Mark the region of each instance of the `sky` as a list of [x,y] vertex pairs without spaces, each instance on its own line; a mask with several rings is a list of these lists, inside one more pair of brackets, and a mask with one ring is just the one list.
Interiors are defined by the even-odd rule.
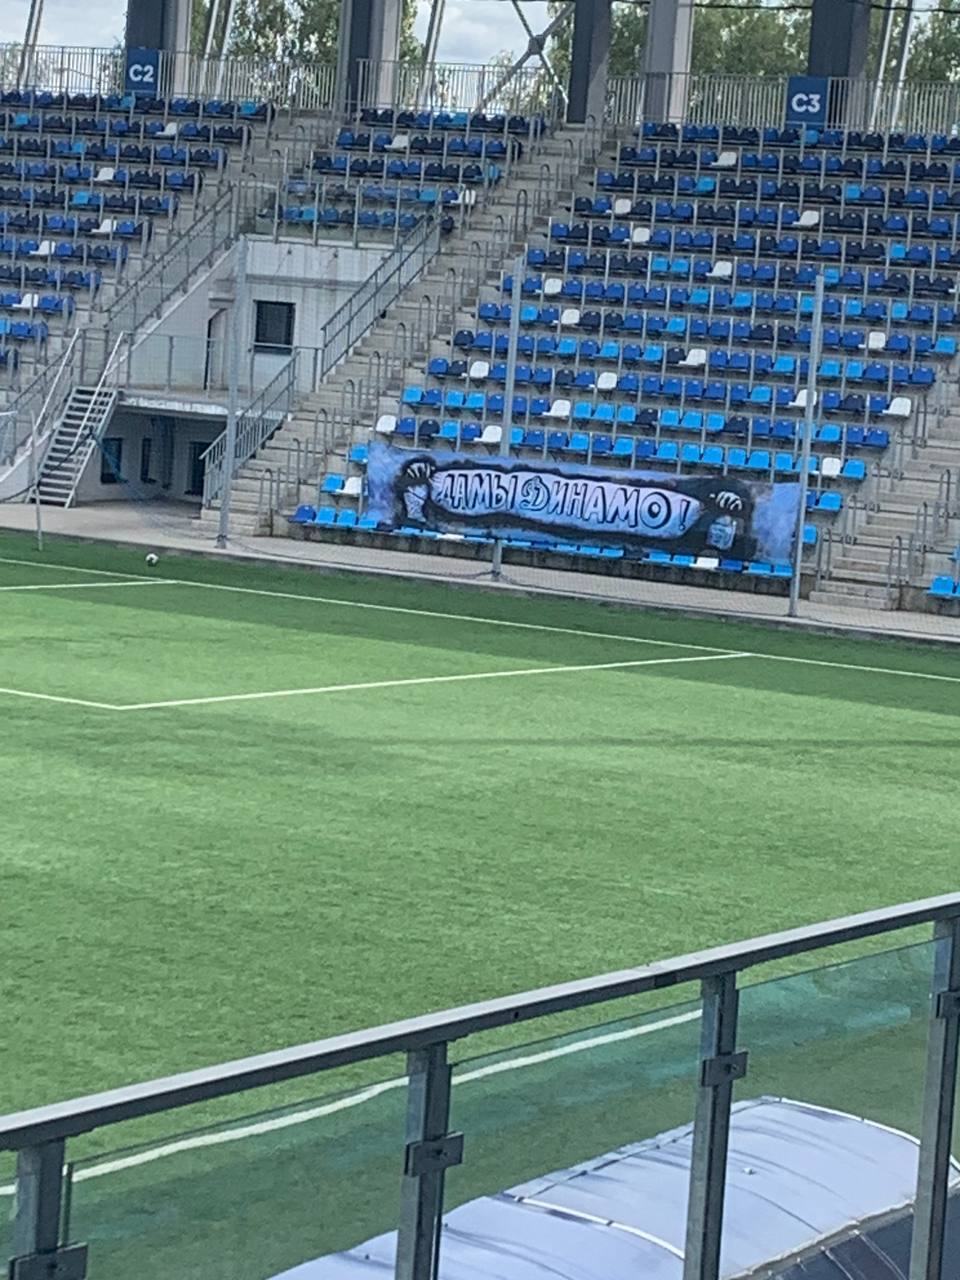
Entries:
[[[486,62],[504,50],[517,51],[526,48],[527,39],[510,0],[447,0],[439,53],[441,61]],[[41,44],[109,47],[122,36],[126,7],[122,0],[45,0],[40,35]],[[0,43],[23,40],[29,6],[28,0],[0,0]],[[525,3],[525,12],[534,30],[538,31],[547,25],[546,4],[543,0]],[[416,33],[422,37],[426,34],[429,7],[427,0],[421,0]]]
[[[447,0],[439,51],[439,60],[451,62],[485,62],[504,51],[516,53],[526,48],[527,38],[510,0]],[[111,46],[122,36],[126,6],[123,0],[45,0],[39,43],[56,45]],[[28,0],[0,0],[0,43],[22,40],[29,6]],[[547,5],[543,0],[524,0],[524,11],[534,31],[542,30],[548,23]],[[429,8],[428,0],[421,0],[416,29],[421,39],[426,33]],[[919,9],[931,8],[936,0],[919,0]]]

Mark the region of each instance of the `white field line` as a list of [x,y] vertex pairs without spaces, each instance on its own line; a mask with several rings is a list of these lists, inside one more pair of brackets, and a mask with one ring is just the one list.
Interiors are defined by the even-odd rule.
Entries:
[[126,581],[100,581],[60,583],[6,585],[0,587],[0,592],[12,592],[97,589],[170,585],[175,584],[176,580],[170,579],[138,579]]
[[[76,1171],[74,1181],[84,1181],[144,1165],[188,1151],[227,1144],[297,1126],[360,1106],[386,1093],[406,1088],[408,1077],[400,1077],[377,1083],[335,1100],[302,1110],[219,1131],[195,1134]],[[563,1045],[497,1061],[453,1076],[452,1085],[461,1085],[585,1052],[600,1047],[629,1040],[699,1020],[702,1011],[696,1009],[639,1026],[592,1036]],[[0,1185],[0,1197],[15,1194],[15,1185]]]
[[663,665],[720,661],[753,656],[746,653],[726,653],[679,657],[632,660],[602,663],[548,666],[543,667],[393,679],[302,688],[219,695],[133,704],[121,704],[113,708],[120,711],[137,711],[326,694],[368,690],[547,675],[614,670]]
[[153,575],[148,575],[96,569],[83,568],[76,566],[10,557],[0,557],[0,563],[22,566],[40,569],[54,569],[72,573],[94,574],[98,576],[114,578],[153,580]]
[[68,704],[101,710],[116,711],[120,708],[113,704],[65,696],[61,696],[10,688],[0,687],[0,696],[6,696],[44,701],[62,704]]
[[[960,683],[960,676],[952,676],[901,669],[822,660],[752,651],[748,653],[711,646],[696,645],[683,642],[535,623],[389,605],[319,596],[177,579],[164,579],[164,585],[179,585],[258,596],[454,621],[594,639],[618,641],[630,644],[652,645],[719,655],[756,657],[777,661],[874,674]],[[125,574],[114,571],[81,569],[75,566],[42,563],[10,557],[0,557],[0,564],[6,563],[131,579],[155,580],[145,575]]]
[[[180,579],[167,579],[168,583],[210,590],[366,610],[454,621],[594,639],[609,640],[719,654],[734,652],[727,649],[663,640],[527,622],[483,617],[466,614],[437,611],[312,595]],[[86,570],[64,565],[41,565],[37,567],[58,568],[73,572],[93,572],[107,576],[136,578],[144,575],[122,574],[115,571]],[[35,566],[34,561],[0,557],[0,563]]]

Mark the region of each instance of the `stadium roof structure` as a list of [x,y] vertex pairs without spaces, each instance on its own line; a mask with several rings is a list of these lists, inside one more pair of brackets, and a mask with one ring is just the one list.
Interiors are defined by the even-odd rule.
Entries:
[[[896,1280],[907,1272],[919,1143],[911,1136],[851,1115],[802,1103],[767,1097],[735,1105],[731,1122],[721,1275],[726,1280],[760,1276],[785,1280],[848,1280],[853,1274],[876,1280]],[[681,1280],[693,1126],[688,1125],[502,1192],[466,1203],[444,1216],[439,1280],[573,1280]],[[348,1251],[295,1266],[274,1280],[355,1280],[393,1274],[396,1231],[375,1238]],[[960,1167],[954,1162],[946,1257],[955,1259],[944,1280],[960,1278]]]

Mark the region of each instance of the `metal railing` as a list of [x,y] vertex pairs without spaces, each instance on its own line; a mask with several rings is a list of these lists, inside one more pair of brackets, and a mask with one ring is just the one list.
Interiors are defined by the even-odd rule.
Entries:
[[[760,128],[778,123],[784,119],[788,76],[703,75],[692,73],[611,76],[608,81],[607,118],[612,125],[632,128],[648,120],[693,124],[730,124]],[[899,93],[894,83],[877,85],[873,80],[832,78],[829,89],[829,119],[854,130],[952,133],[960,120],[960,84],[952,82],[907,83]]]
[[[333,106],[336,80],[336,64],[312,58],[290,59],[261,55],[222,58],[206,57],[198,53],[161,51],[158,72],[158,93],[209,100],[267,102],[280,109],[307,112],[327,111]],[[124,90],[124,51],[120,48],[90,48],[67,46],[36,46],[27,56],[20,75],[21,46],[17,44],[0,44],[0,65],[5,83],[18,83],[21,90],[37,89],[56,93],[96,95],[122,94]]]
[[189,227],[185,228],[163,254],[145,266],[139,274],[105,311],[105,326],[112,332],[135,332],[143,322],[157,314],[175,291],[183,287],[199,268],[210,263],[217,254],[224,251],[237,234],[250,194],[245,184],[238,184],[220,194],[214,203]]
[[[262,392],[238,415],[233,475],[261,448],[280,427],[294,407],[297,393],[296,376],[297,358],[295,352]],[[203,498],[203,505],[209,507],[221,496],[226,479],[226,433],[222,433],[201,456],[205,464]]]
[[40,432],[55,424],[74,384],[99,377],[107,356],[107,335],[102,331],[77,330],[73,332],[62,355],[44,367],[9,406],[10,417],[0,438],[0,465],[9,464],[29,439],[35,421]]
[[542,67],[521,67],[508,76],[503,67],[495,64],[435,64],[425,71],[420,63],[362,60],[359,66],[357,98],[361,107],[435,111],[457,110],[461,111],[558,119],[563,106],[562,99]]
[[[451,1046],[487,1032],[695,983],[700,995],[687,1017],[700,1025],[689,1100],[694,1114],[683,1264],[683,1280],[716,1280],[719,1272],[734,1084],[748,1075],[750,1049],[764,1059],[764,1039],[748,1016],[741,1021],[748,1042],[741,1046],[738,1026],[743,976],[760,966],[931,924],[933,929],[925,1076],[912,1237],[911,1280],[939,1280],[942,1270],[960,1032],[960,894],[953,894],[794,929],[647,965],[474,1004],[1,1117],[0,1148],[18,1152],[12,1246],[17,1259],[12,1275],[86,1275],[87,1245],[61,1242],[67,1141],[108,1126],[400,1054],[406,1055],[406,1126],[394,1138],[402,1186],[395,1272],[397,1280],[437,1280],[446,1170],[470,1159],[472,1133],[451,1132]],[[878,1012],[887,996],[882,986],[868,989]],[[873,1008],[854,1011],[874,1031]],[[145,1230],[142,1209],[132,1231]],[[904,1084],[898,1079],[885,1081],[890,1088]]]
[[416,279],[438,253],[441,241],[439,223],[423,224],[390,255],[384,259],[372,274],[322,327],[319,342],[320,355],[315,367],[314,381],[317,386],[344,357],[354,345],[388,309],[411,282]]

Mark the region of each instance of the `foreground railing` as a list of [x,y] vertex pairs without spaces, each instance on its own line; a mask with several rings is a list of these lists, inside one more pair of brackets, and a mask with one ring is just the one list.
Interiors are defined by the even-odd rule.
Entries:
[[[100,1278],[229,1274],[235,1280],[262,1277],[321,1253],[329,1239],[339,1248],[355,1242],[370,1220],[395,1219],[392,1170],[402,1184],[395,1272],[399,1280],[436,1280],[446,1181],[456,1201],[546,1172],[694,1115],[683,1280],[718,1280],[731,1112],[738,1083],[849,1110],[920,1134],[910,1280],[937,1280],[941,1277],[960,1026],[960,895],[955,894],[822,923],[635,968],[471,1005],[0,1118],[0,1150],[17,1151],[15,1210],[7,1250],[15,1259],[12,1280],[44,1275]],[[354,1090],[308,1106],[249,1117],[148,1148],[133,1147],[67,1168],[67,1143],[93,1131],[352,1066]],[[740,977],[759,967],[921,926],[933,925],[933,943],[861,957],[768,982],[741,986]],[[565,1034],[512,1055],[503,1048],[508,1028],[557,1016],[565,1016]],[[451,1068],[450,1046],[498,1032],[497,1056]],[[636,999],[698,983],[699,996],[686,1005],[640,1013]],[[583,1010],[622,1000],[621,1021],[584,1037]],[[406,1057],[406,1072],[358,1082],[358,1067],[399,1055]],[[911,1085],[923,1078],[922,1098],[911,1096]],[[203,1239],[210,1253],[195,1250],[191,1235]],[[406,1116],[392,1107],[406,1095]],[[89,1232],[94,1245],[70,1241]]]

